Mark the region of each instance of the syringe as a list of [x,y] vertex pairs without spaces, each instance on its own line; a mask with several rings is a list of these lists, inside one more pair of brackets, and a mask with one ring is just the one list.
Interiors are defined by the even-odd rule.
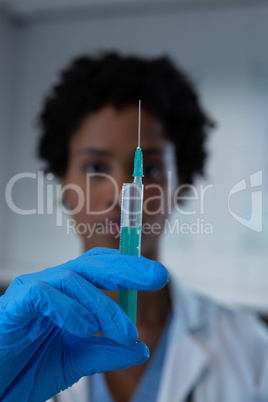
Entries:
[[[141,110],[141,102],[139,99],[139,110],[138,133],[138,146],[135,152],[134,163],[134,170],[133,175],[134,179],[133,183],[124,183],[122,190],[121,218],[120,233],[120,253],[126,255],[140,256],[142,225],[143,193],[143,186],[142,182],[143,172],[143,158],[140,146],[140,132]],[[130,319],[136,324],[137,306],[137,290],[121,289],[123,290],[119,290],[118,301],[119,306],[123,309]]]

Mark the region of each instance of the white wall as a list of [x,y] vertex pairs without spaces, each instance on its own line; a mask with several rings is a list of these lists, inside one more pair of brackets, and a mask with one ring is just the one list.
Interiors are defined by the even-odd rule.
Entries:
[[0,8],[0,186],[1,190],[0,195],[0,261],[3,267],[5,258],[4,259],[6,240],[5,236],[7,223],[6,218],[6,214],[9,212],[5,203],[4,193],[7,177],[7,167],[9,156],[9,141],[12,130],[12,113],[14,97],[14,80],[15,46],[15,29]]
[[[80,53],[109,49],[117,49],[127,53],[134,52],[148,56],[165,53],[170,55],[191,74],[201,91],[204,104],[219,125],[217,132],[211,135],[210,146],[212,156],[209,161],[207,183],[213,183],[213,190],[207,193],[206,204],[206,213],[198,218],[213,225],[213,235],[185,235],[181,234],[164,239],[163,259],[168,267],[189,285],[214,297],[268,311],[268,275],[266,271],[267,253],[266,247],[267,233],[267,219],[262,233],[256,233],[244,227],[233,219],[228,211],[227,202],[228,191],[245,176],[249,184],[249,174],[263,168],[263,181],[267,180],[267,168],[264,138],[267,134],[267,116],[265,112],[268,96],[268,87],[265,83],[268,76],[268,54],[267,50],[268,24],[268,6],[257,7],[170,13],[118,16],[55,21],[33,21],[20,29],[17,45],[17,57],[16,106],[12,115],[13,126],[11,146],[8,156],[8,178],[19,172],[27,171],[36,172],[41,165],[34,156],[35,147],[38,131],[33,123],[40,107],[43,96],[55,80],[60,69],[72,58]],[[1,268],[3,280],[9,280],[21,272],[32,271],[57,264],[75,256],[80,252],[79,239],[66,234],[66,227],[57,228],[55,224],[55,216],[21,216],[11,213],[8,217],[8,225],[4,233],[5,264]],[[35,181],[30,179],[16,187],[15,195],[21,206],[33,208],[37,197]],[[249,213],[250,195],[249,190],[234,200],[233,208],[238,213]],[[193,224],[199,216],[195,215],[189,218],[178,218]],[[267,187],[263,186],[264,200],[267,205]],[[193,202],[188,208],[194,208],[197,204]]]

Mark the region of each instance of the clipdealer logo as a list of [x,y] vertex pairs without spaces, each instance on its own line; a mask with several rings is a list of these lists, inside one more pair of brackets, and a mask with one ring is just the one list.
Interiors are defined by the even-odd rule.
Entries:
[[241,180],[232,187],[228,194],[228,208],[229,212],[234,219],[241,224],[246,227],[256,232],[262,232],[262,191],[259,186],[262,186],[262,170],[260,170],[250,175],[250,182],[251,194],[251,210],[249,219],[239,215],[232,210],[230,203],[231,198],[236,194],[246,190],[247,186],[246,180],[245,178]]
[[[17,174],[10,179],[7,184],[5,193],[7,205],[15,213],[21,215],[48,214],[56,214],[56,226],[63,226],[63,215],[69,216],[79,212],[82,208],[86,208],[87,214],[94,215],[99,215],[100,211],[93,211],[90,204],[90,181],[92,177],[97,175],[111,181],[114,186],[115,191],[114,204],[108,209],[101,211],[102,214],[108,213],[119,202],[120,196],[120,190],[112,176],[101,173],[87,175],[87,187],[86,194],[77,184],[68,184],[64,186],[58,183],[53,182],[54,176],[51,174],[46,175],[47,182],[45,182],[45,176],[43,170],[36,173],[26,172]],[[248,179],[244,178],[232,186],[227,197],[228,210],[231,216],[240,224],[256,232],[261,232],[263,227],[262,218],[262,169],[250,175]],[[213,224],[205,221],[205,204],[207,191],[213,188],[211,184],[206,186],[200,185],[198,189],[191,185],[182,185],[176,189],[172,199],[171,184],[171,172],[168,173],[168,200],[167,204],[168,214],[170,216],[173,204],[181,216],[186,215],[196,215],[203,219],[197,219],[196,224],[198,224],[198,234],[213,234]],[[30,179],[34,181],[37,192],[37,204],[35,208],[23,209],[18,206],[13,199],[13,187],[20,181],[26,179]],[[145,200],[144,205],[144,211],[149,215],[161,214],[165,213],[165,195],[162,187],[156,184],[148,184],[148,188],[154,187],[159,195],[154,195]],[[233,210],[231,205],[231,201],[234,196],[240,193],[245,195],[245,190],[251,189],[250,210],[250,216],[248,219]],[[70,189],[77,194],[78,203],[72,209],[66,208],[63,204],[55,203],[55,199],[59,201],[63,198],[64,193]],[[150,200],[155,198],[159,199],[159,209],[152,211],[149,208]],[[193,233],[193,230],[187,231],[186,223],[179,224],[179,232],[183,234]],[[179,200],[190,201],[194,202],[190,206],[191,210],[184,209],[182,204],[178,203]],[[188,191],[187,195],[180,196],[180,190],[184,189]],[[169,228],[171,232],[173,232],[173,228]],[[248,180],[250,185],[246,184]]]

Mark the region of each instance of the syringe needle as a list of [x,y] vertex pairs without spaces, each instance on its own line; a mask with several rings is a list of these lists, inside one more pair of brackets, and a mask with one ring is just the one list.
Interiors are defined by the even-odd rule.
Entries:
[[[134,159],[134,168],[133,175],[134,179],[133,183],[123,183],[122,194],[121,216],[120,235],[120,254],[125,255],[130,255],[140,257],[142,225],[143,197],[143,186],[142,182],[143,172],[143,162],[142,151],[140,147],[140,131],[141,109],[141,100],[139,100],[139,111],[138,134],[138,146],[135,152]],[[118,304],[128,316],[134,324],[136,324],[137,304],[137,290],[131,289],[120,289],[118,296]]]
[[138,148],[140,148],[140,133],[141,117],[141,100],[139,100],[139,110],[138,125]]

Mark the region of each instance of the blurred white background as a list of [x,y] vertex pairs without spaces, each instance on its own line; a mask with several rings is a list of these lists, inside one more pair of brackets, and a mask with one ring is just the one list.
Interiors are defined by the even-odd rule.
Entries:
[[[267,180],[268,122],[268,3],[260,1],[209,1],[203,0],[151,1],[128,0],[121,3],[115,0],[90,1],[76,0],[14,0],[0,1],[0,178],[1,192],[0,215],[0,283],[6,286],[16,275],[56,265],[78,255],[81,251],[79,238],[66,233],[66,226],[56,227],[56,215],[41,215],[21,216],[12,212],[5,202],[5,187],[13,175],[23,172],[36,173],[43,165],[35,156],[36,144],[39,133],[35,123],[44,96],[57,78],[59,72],[71,59],[80,54],[112,49],[149,56],[168,54],[189,73],[199,90],[204,106],[217,123],[219,128],[210,136],[209,146],[210,154],[206,178],[197,184],[214,185],[205,195],[205,213],[186,216],[176,215],[180,223],[199,224],[199,234],[168,234],[163,239],[163,260],[169,269],[191,287],[221,301],[237,304],[268,314]],[[35,180],[27,179],[14,186],[14,198],[20,208],[35,209],[37,198],[37,185]],[[239,223],[228,211],[228,194],[234,185],[244,179],[248,189],[233,195],[230,203],[232,211],[254,225],[262,214],[262,231],[257,232]],[[262,170],[262,186],[250,189],[250,175]],[[262,191],[262,207],[260,196],[251,213],[251,191]],[[213,234],[200,234],[201,224],[212,224]],[[199,201],[192,200],[187,207],[189,211],[200,208]],[[51,183],[46,180],[45,187]]]

